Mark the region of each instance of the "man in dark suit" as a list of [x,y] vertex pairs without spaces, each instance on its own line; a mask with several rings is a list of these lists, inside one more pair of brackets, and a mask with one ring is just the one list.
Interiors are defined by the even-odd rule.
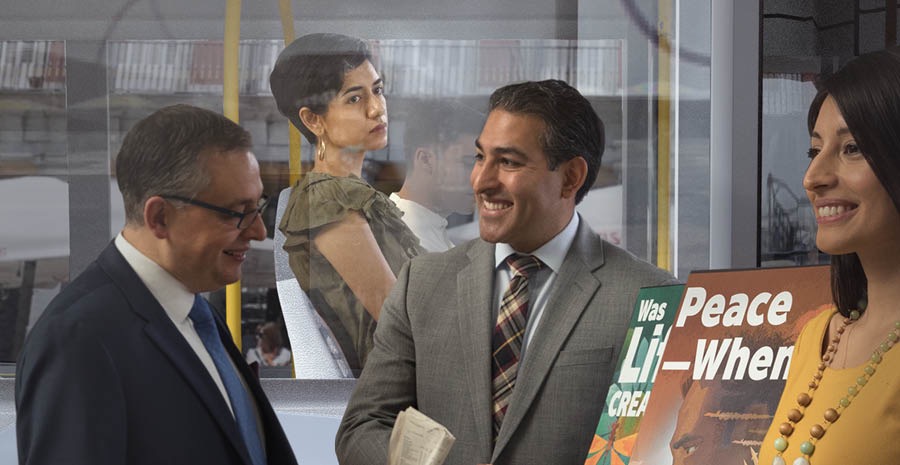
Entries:
[[672,276],[603,241],[574,211],[597,177],[603,147],[603,124],[584,97],[561,80],[515,84],[498,89],[491,97],[490,112],[476,145],[475,165],[470,178],[476,197],[481,238],[445,252],[417,257],[405,266],[382,310],[375,336],[375,345],[343,418],[336,441],[338,455],[344,465],[385,463],[390,432],[398,412],[412,405],[448,428],[457,439],[445,464],[470,465],[481,463],[528,465],[583,463],[602,408],[602,404],[628,325],[638,288],[671,282]]
[[253,240],[263,240],[267,233],[260,216],[265,204],[258,164],[250,149],[250,134],[217,113],[185,105],[176,105],[159,110],[135,125],[125,138],[116,161],[116,174],[125,205],[126,226],[100,256],[53,300],[30,333],[17,365],[16,390],[18,455],[21,464],[233,464],[238,465],[297,464],[276,415],[256,379],[230,339],[226,326],[198,293],[214,290],[241,278],[241,266]]

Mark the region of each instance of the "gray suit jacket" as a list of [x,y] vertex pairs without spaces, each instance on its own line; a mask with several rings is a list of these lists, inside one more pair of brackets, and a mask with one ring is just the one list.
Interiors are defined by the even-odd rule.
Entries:
[[348,406],[336,439],[337,454],[342,465],[386,464],[388,440],[397,413],[411,405],[447,427],[457,439],[445,464],[450,465],[474,465],[480,463],[527,465],[583,464],[627,329],[638,288],[675,282],[672,276],[603,241],[582,221],[561,269],[539,327],[529,344],[496,445],[492,443],[491,380],[492,287],[494,279],[494,246],[478,239],[444,253],[419,256],[404,267],[382,310],[375,336],[375,346]]

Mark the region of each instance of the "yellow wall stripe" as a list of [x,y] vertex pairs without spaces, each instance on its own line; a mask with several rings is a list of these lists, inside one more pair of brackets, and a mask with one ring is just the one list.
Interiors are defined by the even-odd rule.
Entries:
[[670,72],[671,50],[669,38],[670,32],[671,0],[658,0],[659,11],[658,34],[657,133],[657,266],[671,271],[670,236],[670,142],[671,138],[670,103],[671,94],[670,89]]
[[[301,134],[293,125],[288,122],[289,140],[289,180],[291,187],[295,184],[301,173],[301,153],[300,149],[301,145]],[[291,0],[279,0],[279,8],[281,16],[281,21],[283,29],[283,35],[285,46],[294,41],[295,33],[291,4]]]

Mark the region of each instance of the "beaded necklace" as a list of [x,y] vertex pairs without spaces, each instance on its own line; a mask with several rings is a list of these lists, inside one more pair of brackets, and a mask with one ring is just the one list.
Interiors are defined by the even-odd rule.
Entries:
[[[897,321],[885,340],[875,349],[863,370],[863,374],[857,378],[855,385],[848,387],[847,395],[841,398],[835,408],[829,408],[824,411],[824,423],[814,424],[809,430],[810,437],[800,445],[800,450],[803,455],[794,460],[793,465],[810,465],[810,459],[815,451],[816,443],[823,438],[829,426],[837,421],[843,411],[847,409],[875,373],[884,356],[895,344],[900,338],[900,321]],[[789,411],[787,417],[788,421],[780,424],[779,429],[781,436],[775,439],[774,444],[776,455],[773,461],[773,465],[787,465],[781,454],[788,448],[788,438],[793,434],[795,425],[803,418],[806,408],[811,404],[813,395],[822,379],[825,368],[830,367],[842,335],[848,326],[859,319],[860,313],[855,310],[850,312],[850,316],[845,318],[828,345],[816,372],[808,385],[809,390],[798,395],[797,400],[799,407]]]

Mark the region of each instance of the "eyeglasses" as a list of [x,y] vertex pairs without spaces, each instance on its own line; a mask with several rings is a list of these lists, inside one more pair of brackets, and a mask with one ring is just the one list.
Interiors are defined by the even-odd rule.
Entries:
[[[255,221],[258,216],[262,215],[269,203],[269,197],[264,195],[260,198],[255,209],[248,212],[239,212],[197,200],[175,195],[160,195],[163,199],[175,200],[207,209],[234,218],[238,220],[236,225],[237,229],[242,230],[249,228]],[[232,223],[233,220],[228,222]]]

